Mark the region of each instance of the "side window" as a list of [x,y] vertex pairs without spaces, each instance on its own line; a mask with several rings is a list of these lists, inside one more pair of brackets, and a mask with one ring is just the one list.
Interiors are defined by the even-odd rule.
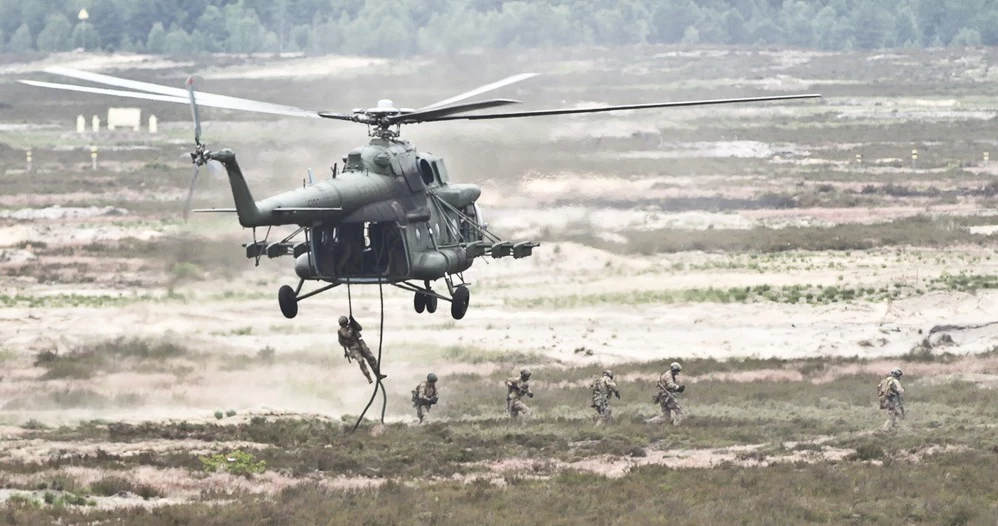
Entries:
[[425,185],[432,185],[435,181],[434,170],[429,161],[425,159],[420,159],[418,165],[420,176],[422,180]]

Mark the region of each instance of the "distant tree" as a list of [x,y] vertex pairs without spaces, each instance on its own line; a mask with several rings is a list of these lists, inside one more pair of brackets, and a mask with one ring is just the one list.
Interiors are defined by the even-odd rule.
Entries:
[[733,8],[727,11],[723,16],[722,28],[726,36],[725,44],[742,44],[748,42],[748,33],[745,28],[745,20],[739,10]]
[[195,25],[196,29],[204,36],[205,44],[201,51],[214,52],[222,51],[228,35],[222,13],[217,6],[208,6],[198,18]]
[[998,45],[998,10],[993,10],[982,17],[979,28],[983,46],[994,46]]
[[157,22],[152,27],[149,32],[146,42],[146,50],[151,53],[163,53],[165,44],[166,31],[161,23]]
[[683,39],[687,28],[695,26],[700,17],[700,10],[694,2],[686,0],[663,0],[655,5],[652,12],[652,25],[650,38],[651,42],[670,43],[676,43]]
[[163,52],[168,54],[177,55],[184,55],[191,54],[195,51],[193,48],[190,35],[175,23],[170,28],[163,38]]
[[[929,45],[934,42],[939,27],[946,14],[946,6],[943,0],[915,0],[913,2],[919,34],[921,35],[923,44]],[[942,44],[941,38],[938,42]]]
[[837,20],[837,15],[832,7],[826,6],[819,10],[814,17],[812,26],[815,32],[815,38],[814,43],[819,49],[828,50],[837,49],[838,42],[835,42],[833,33],[835,21]]
[[[118,49],[122,45],[124,38],[128,34],[125,19],[123,6],[117,5],[114,0],[95,0],[89,10],[90,17],[89,22],[98,34],[102,46],[110,50]],[[144,32],[143,37],[147,36]]]
[[982,42],[982,37],[979,30],[965,27],[958,32],[950,42],[950,47],[966,47],[981,46]]
[[782,29],[772,20],[767,18],[755,23],[755,27],[751,29],[752,38],[754,43],[770,45],[782,43],[784,39]]
[[688,26],[684,32],[680,44],[691,45],[699,43],[700,39],[699,36],[699,32],[694,26]]
[[[164,21],[160,15],[157,0],[133,0],[128,10],[127,21],[125,25],[128,36],[135,42],[148,42],[148,36],[150,35],[155,24],[159,23],[161,27],[165,28],[164,24],[168,24],[168,21]],[[165,29],[163,31],[165,37]]]
[[226,51],[237,53],[253,53],[262,49],[266,35],[266,29],[261,23],[255,11],[251,9],[243,9],[241,4],[230,4],[224,8],[225,24],[228,35],[225,44]]
[[80,21],[75,26],[71,35],[72,48],[95,49],[101,46],[100,36],[92,24],[85,21]]
[[278,53],[282,51],[282,46],[276,33],[272,31],[267,31],[262,42],[261,51],[273,53]]
[[853,18],[853,25],[855,29],[855,37],[857,45],[862,49],[878,49],[883,47],[888,43],[893,27],[893,21],[890,14],[875,0],[866,0],[861,4]]
[[797,16],[787,21],[787,26],[785,30],[788,44],[801,47],[810,47],[814,45],[815,41],[815,33],[811,19],[803,16]]
[[898,10],[894,18],[894,25],[893,38],[895,46],[905,46],[913,44],[917,45],[920,41],[920,38],[914,13],[909,7],[905,7]]
[[847,18],[842,18],[834,22],[831,33],[831,40],[834,44],[833,49],[849,51],[853,50],[857,46],[856,39],[856,31],[851,21]]
[[71,39],[72,25],[67,17],[60,13],[55,13],[46,18],[46,25],[39,34],[36,41],[36,45],[39,50],[49,52],[66,51],[71,49]]
[[[982,13],[995,9],[994,1],[990,0],[938,0],[945,8],[944,16],[940,19],[937,31],[943,42],[950,42],[964,29],[972,30],[978,27],[980,17]],[[968,32],[965,37],[972,36]]]
[[20,16],[16,19],[28,25],[32,35],[39,35],[47,24],[47,19],[50,15],[55,14],[61,11],[63,1],[59,0],[30,0],[21,2],[20,12]]
[[723,18],[718,12],[712,9],[701,9],[701,17],[694,27],[697,29],[699,41],[705,43],[711,43],[722,44],[726,42],[726,36],[723,27]]
[[297,25],[292,29],[291,34],[290,42],[296,50],[305,51],[310,48],[310,43],[311,31],[308,25]]
[[15,31],[22,22],[21,17],[21,0],[0,0],[0,31],[11,36]]
[[206,38],[199,29],[194,29],[190,36],[190,48],[192,53],[198,54],[205,53],[207,50],[208,43]]
[[21,53],[30,51],[34,48],[33,39],[29,28],[26,23],[22,23],[14,33],[7,45],[7,49],[12,52]]

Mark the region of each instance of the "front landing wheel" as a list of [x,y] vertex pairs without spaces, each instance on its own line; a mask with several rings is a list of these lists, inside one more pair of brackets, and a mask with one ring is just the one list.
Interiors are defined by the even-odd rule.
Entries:
[[436,296],[427,294],[425,299],[426,303],[426,311],[431,314],[436,312],[438,304],[438,299]]
[[467,311],[470,299],[470,293],[466,286],[460,285],[455,288],[452,296],[451,309],[451,314],[454,319],[459,320],[463,318]]
[[296,294],[293,288],[287,285],[283,285],[279,290],[278,296],[279,304],[282,313],[286,318],[291,319],[297,315],[298,311],[298,303]]
[[426,296],[421,292],[415,292],[414,297],[414,308],[417,313],[423,313],[427,305],[426,300]]

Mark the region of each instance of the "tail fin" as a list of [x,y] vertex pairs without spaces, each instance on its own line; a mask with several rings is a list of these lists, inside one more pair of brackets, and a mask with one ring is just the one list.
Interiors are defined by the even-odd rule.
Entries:
[[268,224],[268,217],[260,211],[250,191],[232,150],[228,149],[223,149],[210,154],[211,159],[218,161],[225,167],[230,183],[240,224],[244,227],[254,227]]

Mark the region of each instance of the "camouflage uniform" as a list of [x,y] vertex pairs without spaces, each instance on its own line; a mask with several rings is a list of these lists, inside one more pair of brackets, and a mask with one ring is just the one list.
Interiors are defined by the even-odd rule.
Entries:
[[600,425],[605,422],[610,422],[612,418],[612,409],[610,406],[610,399],[613,394],[619,399],[620,394],[613,379],[613,373],[609,371],[605,371],[602,375],[596,378],[593,383],[592,400],[592,407],[596,410],[598,418],[596,424]]
[[419,422],[423,424],[426,415],[432,406],[438,402],[438,394],[436,386],[436,376],[431,373],[424,382],[420,383],[413,392],[413,402],[416,408]]
[[361,337],[360,332],[363,330],[359,323],[351,318],[340,317],[340,327],[338,331],[338,340],[340,345],[344,348],[346,358],[356,360],[362,372],[367,379],[369,383],[374,383],[366,365],[369,363],[373,372],[383,378],[386,376],[380,374],[379,366],[377,360]]
[[529,385],[530,371],[524,368],[519,377],[513,377],[506,380],[506,384],[508,391],[506,399],[507,403],[507,412],[511,418],[517,419],[521,413],[525,416],[530,416],[530,409],[520,400],[524,396],[532,398],[534,395]]
[[878,396],[880,404],[880,408],[888,411],[889,418],[880,429],[884,432],[891,432],[896,431],[900,420],[905,418],[905,413],[902,395],[904,390],[899,381],[902,374],[900,369],[895,369],[885,378],[878,385]]
[[649,420],[649,422],[659,422],[663,420],[669,420],[675,425],[679,425],[683,416],[683,410],[678,398],[678,393],[685,391],[685,386],[678,384],[678,375],[681,370],[681,366],[675,362],[670,366],[670,370],[661,375],[657,385],[659,390],[653,400],[660,405],[662,414]]

